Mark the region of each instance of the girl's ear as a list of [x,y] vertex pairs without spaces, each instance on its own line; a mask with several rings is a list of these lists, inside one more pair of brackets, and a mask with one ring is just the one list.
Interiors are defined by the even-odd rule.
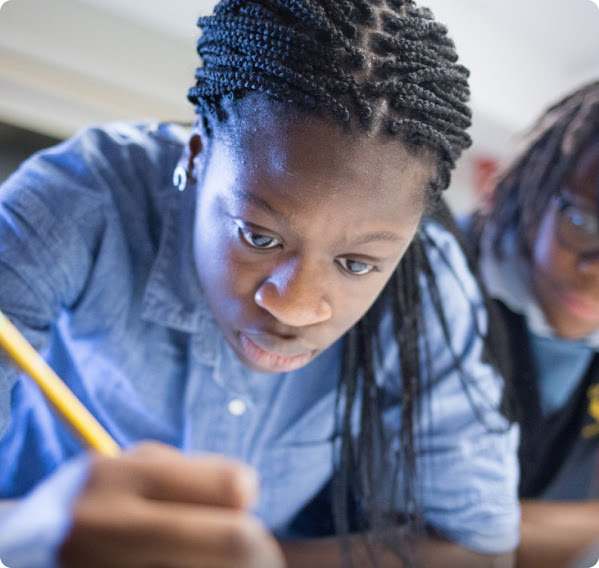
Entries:
[[187,143],[184,147],[181,156],[178,161],[173,178],[173,184],[182,191],[188,183],[194,184],[197,180],[195,172],[195,160],[199,155],[202,149],[202,143],[200,135],[193,131]]

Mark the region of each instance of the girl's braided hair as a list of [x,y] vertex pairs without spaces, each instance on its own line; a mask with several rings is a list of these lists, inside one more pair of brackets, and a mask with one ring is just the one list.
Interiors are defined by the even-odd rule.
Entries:
[[411,149],[430,148],[439,156],[437,188],[444,189],[449,184],[450,172],[460,154],[471,142],[465,130],[470,126],[468,71],[458,63],[456,51],[444,25],[435,21],[430,11],[416,6],[412,0],[283,0],[222,0],[216,7],[212,16],[199,18],[198,24],[202,31],[197,48],[203,64],[196,72],[197,84],[189,90],[188,97],[202,112],[224,121],[227,115],[220,101],[226,97],[237,98],[254,91],[306,110],[331,116],[339,123],[367,131],[377,130],[400,137]]
[[[432,195],[437,197],[449,184],[451,171],[462,151],[472,143],[466,131],[470,124],[468,70],[458,63],[456,51],[444,25],[434,20],[431,12],[408,0],[221,0],[211,16],[198,19],[202,34],[196,47],[203,63],[196,73],[197,84],[189,90],[188,98],[195,106],[209,136],[212,121],[225,122],[235,100],[257,93],[311,116],[331,119],[349,130],[396,136],[416,157],[420,151],[432,151],[437,158],[437,176],[431,183]],[[439,294],[425,250],[427,238],[418,234],[376,303],[345,336],[339,388],[335,471],[330,508],[336,534],[345,535],[354,529],[381,536],[388,535],[387,528],[399,525],[393,505],[396,487],[380,492],[381,465],[389,462],[379,453],[393,454],[397,470],[394,479],[400,479],[405,516],[401,535],[411,535],[422,528],[416,488],[415,436],[424,381],[422,337],[424,330],[420,275],[424,275],[436,310],[444,322]],[[383,312],[392,310],[395,337],[399,347],[401,376],[401,420],[392,440],[384,439],[381,408],[387,404],[375,377],[380,345],[378,330]],[[407,541],[394,532],[392,538],[384,540],[408,565],[411,561]],[[358,411],[361,423],[356,431],[352,417]],[[346,546],[344,560],[352,565]],[[444,332],[448,345],[450,331],[446,326]],[[318,512],[320,526],[325,511]]]

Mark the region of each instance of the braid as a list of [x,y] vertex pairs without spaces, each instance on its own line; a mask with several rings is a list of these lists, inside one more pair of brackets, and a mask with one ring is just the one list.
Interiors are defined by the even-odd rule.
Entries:
[[580,88],[547,109],[535,123],[528,134],[525,148],[502,174],[494,190],[494,206],[488,218],[497,226],[493,246],[496,255],[501,255],[501,236],[509,229],[516,228],[518,245],[523,255],[530,255],[529,235],[535,229],[551,198],[558,193],[564,180],[569,174],[582,150],[599,131],[599,81],[595,81]]
[[435,21],[430,11],[416,6],[413,0],[368,1],[364,0],[221,0],[212,16],[199,18],[198,24],[202,31],[197,50],[204,64],[196,71],[196,85],[189,90],[188,99],[198,106],[198,111],[222,121],[227,117],[222,101],[242,97],[252,91],[264,93],[271,98],[312,112],[330,116],[340,124],[399,137],[415,152],[424,147],[438,154],[438,189],[444,189],[449,183],[451,170],[462,151],[471,144],[465,131],[470,124],[468,71],[458,63],[453,42],[448,38],[446,27]]

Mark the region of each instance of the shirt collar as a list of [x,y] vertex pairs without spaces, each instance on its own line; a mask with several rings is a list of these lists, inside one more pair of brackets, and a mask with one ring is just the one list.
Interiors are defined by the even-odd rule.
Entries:
[[183,193],[170,186],[163,189],[167,196],[164,205],[166,211],[158,253],[154,262],[143,296],[141,317],[145,320],[194,335],[194,346],[196,355],[204,364],[215,364],[217,359],[220,331],[213,317],[200,283],[196,270],[193,253],[193,232],[195,204],[195,186],[190,186]]
[[[501,245],[504,254],[501,259],[497,257],[492,249],[492,245],[495,229],[494,224],[487,224],[481,238],[480,247],[480,260],[479,264],[483,280],[491,297],[502,301],[511,310],[524,316],[531,332],[540,337],[557,338],[535,298],[529,283],[528,264],[518,252],[515,231],[506,232],[503,237]],[[575,341],[585,344],[595,350],[599,350],[599,330],[583,338]]]

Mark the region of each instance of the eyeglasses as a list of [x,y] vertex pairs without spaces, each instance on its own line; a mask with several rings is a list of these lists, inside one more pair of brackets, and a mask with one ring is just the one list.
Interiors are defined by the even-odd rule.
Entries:
[[556,236],[559,242],[563,247],[573,252],[582,256],[593,256],[599,253],[599,224],[597,215],[590,212],[577,206],[569,200],[559,194],[555,199],[558,207]]

